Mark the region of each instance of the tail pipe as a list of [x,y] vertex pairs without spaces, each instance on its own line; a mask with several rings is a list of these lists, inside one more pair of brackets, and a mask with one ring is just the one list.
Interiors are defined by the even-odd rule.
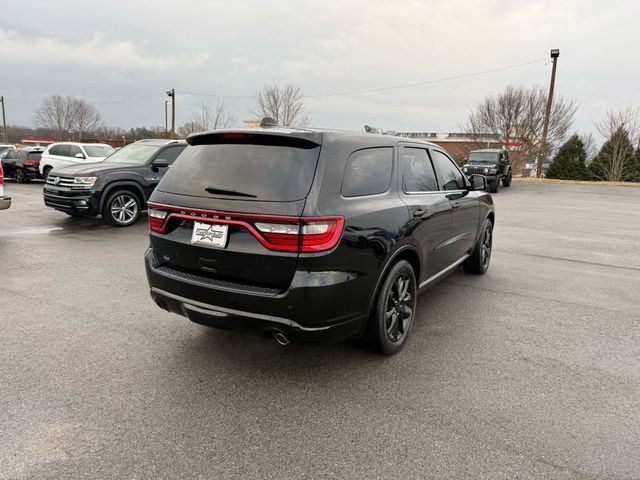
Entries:
[[272,335],[276,342],[281,345],[284,346],[289,345],[290,341],[282,332],[276,331],[272,333]]

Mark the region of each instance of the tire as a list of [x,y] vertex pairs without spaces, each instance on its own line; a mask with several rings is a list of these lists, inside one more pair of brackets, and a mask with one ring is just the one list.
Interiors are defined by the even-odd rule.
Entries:
[[141,202],[138,196],[130,191],[126,190],[117,190],[108,197],[103,209],[103,217],[113,225],[117,227],[126,227],[134,224],[139,218],[141,211]]
[[24,174],[23,170],[20,168],[16,168],[16,169],[13,176],[16,183],[26,183],[28,180]]
[[490,193],[497,193],[499,184],[497,177],[496,179],[494,179],[489,182],[488,183]]
[[489,267],[491,256],[493,237],[493,225],[491,220],[487,219],[483,225],[478,241],[474,247],[472,255],[463,264],[464,270],[468,273],[476,274],[480,275],[485,274]]
[[392,267],[386,276],[377,296],[369,322],[367,335],[371,348],[380,353],[387,355],[392,355],[400,351],[404,346],[408,338],[415,319],[417,288],[415,274],[409,262],[401,260]]
[[512,179],[512,173],[513,172],[509,171],[508,175],[502,179],[502,183],[504,187],[510,187]]
[[47,177],[48,179],[49,174],[53,167],[49,166],[46,166],[43,171],[43,176],[46,183]]

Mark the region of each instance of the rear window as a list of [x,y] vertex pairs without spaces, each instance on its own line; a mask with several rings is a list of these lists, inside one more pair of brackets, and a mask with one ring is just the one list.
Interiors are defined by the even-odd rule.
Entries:
[[27,156],[27,159],[32,160],[40,160],[41,158],[42,152],[29,152]]
[[248,200],[275,201],[293,201],[305,198],[309,192],[313,179],[320,148],[314,144],[307,143],[302,147],[283,145],[232,143],[218,143],[191,146],[187,147],[166,174],[158,187],[162,191],[186,195]]
[[386,192],[389,188],[392,174],[393,150],[390,146],[381,148],[372,148],[360,150],[352,153],[347,161],[342,188],[342,195],[347,197],[373,195]]

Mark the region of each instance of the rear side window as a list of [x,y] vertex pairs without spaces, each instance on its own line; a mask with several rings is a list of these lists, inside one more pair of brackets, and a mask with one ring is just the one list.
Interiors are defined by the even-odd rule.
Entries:
[[431,154],[433,162],[437,175],[441,190],[459,190],[465,188],[465,183],[462,175],[457,167],[451,159],[442,153],[436,150],[431,150]]
[[70,145],[56,145],[50,149],[50,154],[54,155],[63,156],[70,156]]
[[386,192],[390,185],[393,161],[393,147],[383,147],[381,148],[370,148],[357,151],[351,154],[347,162],[342,187],[342,196],[347,197],[362,196],[378,194]]
[[172,146],[165,149],[160,153],[158,154],[157,158],[167,160],[171,165],[187,146],[185,145],[181,145],[179,146]]
[[438,191],[435,173],[426,149],[405,147],[402,150],[403,190],[407,193],[414,193]]
[[[159,190],[171,193],[204,197],[264,201],[292,201],[304,199],[310,191],[316,167],[320,148],[315,144],[306,141],[302,146],[290,145],[283,141],[269,143],[266,139],[255,138],[255,143],[222,143],[191,145],[183,151],[158,186]],[[260,140],[264,144],[256,144]]]

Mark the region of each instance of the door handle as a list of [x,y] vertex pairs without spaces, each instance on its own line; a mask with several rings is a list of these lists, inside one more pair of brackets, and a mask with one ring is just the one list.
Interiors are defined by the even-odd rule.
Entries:
[[413,212],[413,215],[416,217],[422,217],[426,212],[426,211],[422,209],[418,209]]
[[451,205],[453,209],[457,209],[461,206],[461,202],[453,201],[455,202],[451,202]]

